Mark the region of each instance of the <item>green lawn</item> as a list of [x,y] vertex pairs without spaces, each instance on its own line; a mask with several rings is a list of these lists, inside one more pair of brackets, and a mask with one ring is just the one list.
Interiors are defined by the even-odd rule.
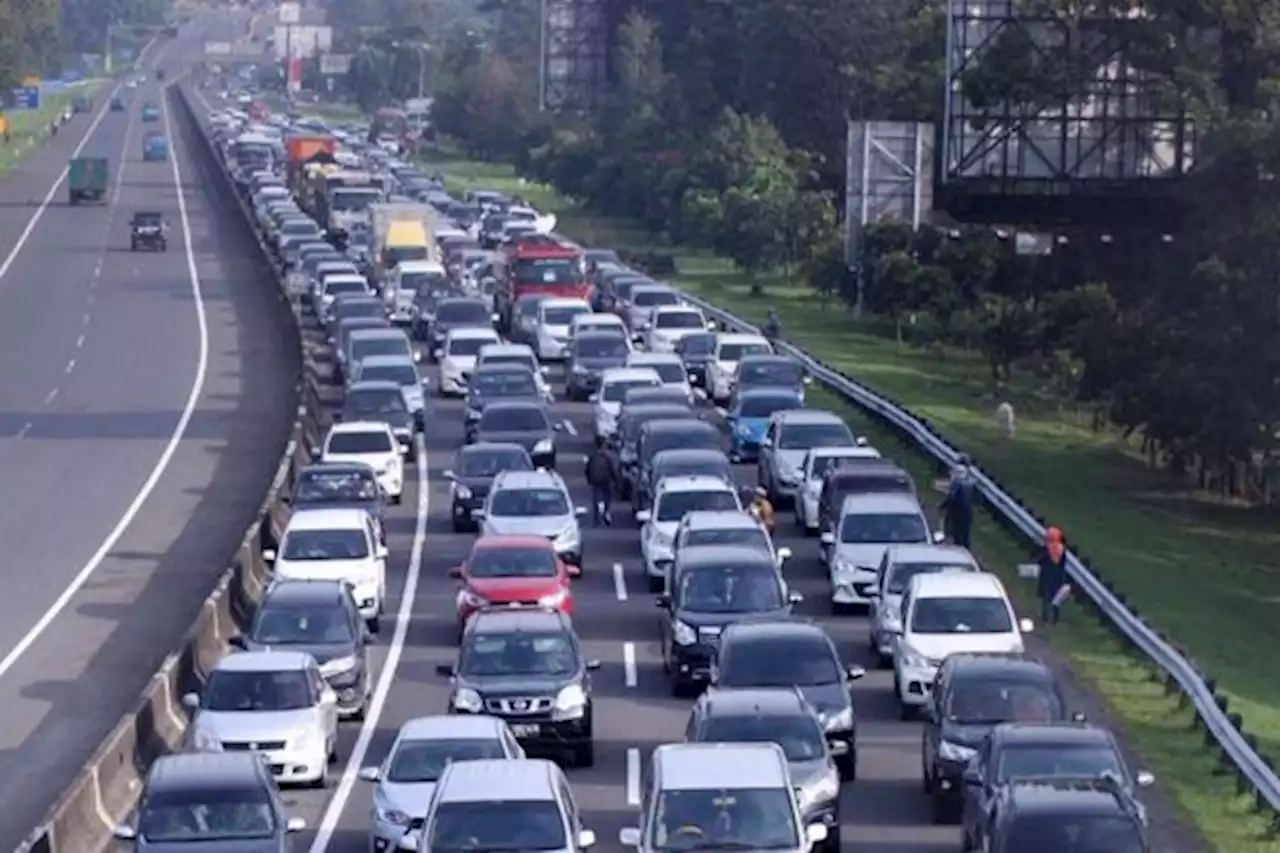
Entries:
[[[546,189],[515,178],[508,167],[439,157],[430,164],[444,172],[452,190],[481,186],[518,192],[538,207],[558,214],[561,231],[588,245],[675,252],[680,287],[757,321],[769,306],[778,308],[789,340],[929,420],[951,441],[972,454],[988,472],[1067,532],[1075,545],[1163,629],[1177,638],[1222,685],[1266,752],[1280,755],[1280,661],[1266,662],[1265,638],[1280,609],[1280,576],[1273,563],[1280,527],[1268,511],[1226,504],[1175,486],[1167,475],[1147,468],[1134,449],[1110,433],[1094,434],[1068,405],[1064,411],[1028,386],[991,394],[985,365],[970,353],[909,348],[858,327],[836,303],[824,304],[810,289],[772,282],[764,299],[751,299],[744,278],[722,259],[659,246],[635,230],[587,213]],[[1235,791],[1232,777],[1215,774],[1215,760],[1189,728],[1191,716],[1168,697],[1143,664],[1130,656],[1094,621],[1077,612],[1052,634],[1052,647],[1106,700],[1112,715],[1213,849],[1226,853],[1280,849]],[[987,523],[978,532],[977,549],[988,564],[1009,577],[1028,549]],[[1017,438],[1004,439],[995,428],[994,409],[1001,399],[1011,400],[1018,414]],[[918,455],[909,460],[923,485],[931,483],[937,472]],[[865,426],[863,417],[831,396],[816,398]],[[893,448],[893,436],[865,427],[875,444]],[[1030,596],[1024,581],[1014,583],[1022,597]]]
[[9,122],[10,140],[7,144],[0,138],[0,176],[16,167],[32,150],[50,137],[49,128],[51,123],[78,94],[91,94],[101,84],[96,81],[90,81],[79,85],[63,94],[53,95],[42,99],[41,107],[36,110],[13,110],[3,111]]

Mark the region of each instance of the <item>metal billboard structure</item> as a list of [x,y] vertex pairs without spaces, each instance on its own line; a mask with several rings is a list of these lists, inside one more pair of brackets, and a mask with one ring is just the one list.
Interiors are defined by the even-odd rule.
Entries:
[[541,111],[586,114],[592,112],[599,106],[608,86],[610,52],[613,23],[610,12],[613,0],[541,0],[539,107]]
[[853,269],[858,263],[860,239],[863,228],[870,223],[887,220],[909,223],[916,229],[928,221],[933,208],[933,182],[935,127],[930,123],[849,120],[847,127],[845,234],[845,256],[847,265]]

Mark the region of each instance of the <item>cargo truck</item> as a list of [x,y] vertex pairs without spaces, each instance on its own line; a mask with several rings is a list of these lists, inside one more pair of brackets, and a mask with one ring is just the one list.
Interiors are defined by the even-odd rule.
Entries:
[[317,213],[331,235],[338,235],[370,226],[369,207],[385,198],[385,193],[381,180],[368,172],[342,169],[326,173],[323,180],[324,192],[318,197],[319,207]]
[[109,168],[107,159],[103,157],[77,157],[70,161],[68,169],[68,180],[69,202],[72,206],[85,201],[104,202],[109,182]]
[[336,140],[330,135],[289,135],[285,140],[286,158],[286,174],[288,185],[293,190],[297,191],[304,166],[311,163],[333,163],[336,149]]
[[403,261],[441,261],[436,240],[437,211],[429,204],[412,202],[376,203],[370,207],[371,229],[370,257],[374,284],[382,290],[390,303],[395,297],[387,284],[395,280],[393,275],[397,265]]

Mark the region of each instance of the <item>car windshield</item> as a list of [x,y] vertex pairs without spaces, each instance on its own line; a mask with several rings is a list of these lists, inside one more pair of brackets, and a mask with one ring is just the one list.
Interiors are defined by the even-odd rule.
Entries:
[[744,355],[757,354],[768,354],[772,352],[771,347],[765,342],[754,342],[752,343],[726,343],[720,346],[717,356],[718,361],[733,363],[739,362]]
[[1010,744],[1000,747],[995,772],[996,780],[1001,783],[1036,777],[1081,778],[1097,778],[1106,773],[1127,780],[1126,771],[1117,752],[1108,744],[1099,743],[1075,744],[1054,739],[1039,744]]
[[711,355],[716,350],[717,336],[713,333],[694,334],[684,337],[677,346],[677,350],[681,355],[690,356],[696,356]]
[[485,366],[496,365],[508,366],[515,365],[528,367],[532,371],[538,370],[538,364],[532,355],[528,353],[513,353],[511,354],[490,354],[481,356],[480,365]]
[[491,322],[491,313],[485,304],[481,302],[463,301],[449,301],[441,303],[438,307],[436,315],[437,321],[448,324],[461,326],[471,324],[483,327],[489,326]]
[[735,492],[727,489],[703,489],[697,490],[665,492],[660,496],[655,517],[657,522],[679,522],[686,513],[697,510],[739,510],[740,506]]
[[683,543],[684,548],[705,545],[733,545],[749,547],[771,552],[771,545],[768,536],[762,529],[755,527],[734,527],[730,528],[690,530],[685,536]]
[[657,373],[662,383],[667,384],[684,384],[687,380],[687,375],[684,365],[678,361],[659,361],[643,364],[642,366]]
[[[705,422],[690,419],[690,429],[668,430],[652,433],[646,442],[646,452],[651,457],[662,450],[677,449],[712,449],[721,450],[721,437],[718,431],[706,428]],[[735,507],[706,507],[723,509]]]
[[611,381],[603,387],[601,398],[604,402],[615,403],[622,403],[626,398],[627,391],[635,388],[654,387],[656,383],[651,379],[626,379]]
[[429,783],[437,782],[447,766],[452,762],[507,758],[502,743],[497,737],[490,739],[441,739],[403,740],[395,748],[390,760],[385,781],[402,784]]
[[335,316],[339,321],[350,318],[380,318],[385,315],[385,311],[381,303],[360,299],[353,299],[339,303],[334,312]]
[[350,530],[334,529],[336,530],[296,530],[287,533],[282,548],[282,557],[287,560],[303,560],[307,561],[363,559],[369,557],[369,548],[364,531],[358,529]]
[[578,284],[584,280],[584,269],[579,257],[569,257],[567,258],[544,258],[540,259],[522,258],[517,259],[511,264],[509,275],[512,281],[543,284]]
[[216,670],[210,677],[204,692],[201,709],[213,712],[265,712],[298,710],[311,707],[314,703],[306,671],[300,670],[248,671]]
[[955,561],[953,562],[920,562],[894,563],[889,575],[886,590],[889,594],[902,595],[906,591],[911,579],[917,575],[956,571],[957,572],[972,572],[977,570],[973,565]]
[[986,596],[982,597],[951,597],[921,598],[916,600],[912,609],[910,632],[920,634],[958,634],[1011,633],[1013,627],[1008,606],[1002,598]]
[[804,374],[802,368],[797,364],[771,362],[755,364],[744,364],[740,373],[739,382],[743,385],[782,385],[787,386],[798,385],[802,383]]
[[430,830],[429,849],[435,853],[524,853],[528,851],[559,850],[571,847],[566,839],[563,818],[556,803],[552,801],[523,801],[504,800],[489,802],[450,802],[441,804],[435,811]]
[[1026,680],[1002,680],[985,675],[981,678],[972,678],[954,681],[944,710],[949,721],[960,724],[994,724],[1006,722],[1046,723],[1064,719],[1064,710],[1058,694],[1049,683]]
[[350,432],[336,433],[331,436],[326,447],[326,452],[333,454],[363,454],[386,453],[392,451],[392,441],[391,436],[383,432],[366,431],[368,432]]
[[814,424],[792,424],[783,426],[780,431],[779,448],[783,450],[800,450],[818,447],[843,446],[853,445],[856,441],[846,425],[842,423],[816,423]]
[[837,662],[826,644],[789,642],[772,639],[768,643],[752,642],[747,648],[735,650],[720,673],[720,681],[724,687],[772,687],[813,686],[839,683],[841,676]]
[[793,716],[742,716],[712,717],[707,720],[697,739],[702,742],[741,743],[770,742],[777,743],[783,750],[788,760],[794,762],[804,762],[822,759],[826,753],[823,733],[816,720],[807,715],[798,714]]
[[576,356],[583,358],[624,358],[630,351],[626,340],[622,336],[596,334],[589,338],[578,338],[574,344],[574,352]]
[[372,204],[380,200],[382,196],[381,191],[373,188],[336,188],[330,192],[328,202],[330,209],[344,212],[361,211],[368,209]]
[[501,407],[494,406],[486,409],[479,423],[479,429],[483,432],[550,432],[551,426],[544,409],[536,406],[520,406],[508,404]]
[[1005,830],[1004,848],[1008,850],[1033,850],[1039,853],[1145,853],[1149,848],[1144,842],[1137,820],[1114,815],[1094,814],[1063,814],[1055,811],[1052,816],[1018,815]]
[[388,381],[393,382],[403,387],[416,386],[421,382],[417,369],[413,364],[393,364],[366,366],[362,367],[359,375],[361,380]]
[[344,471],[304,471],[299,476],[295,489],[295,503],[370,501],[377,499],[379,495],[377,484],[372,472]]
[[780,609],[783,605],[782,591],[775,571],[771,566],[733,567],[719,566],[683,572],[679,590],[678,603],[679,609],[701,613],[748,613]]
[[794,396],[772,396],[762,397],[752,396],[743,398],[740,403],[737,415],[742,418],[759,419],[765,419],[771,417],[775,412],[793,409],[800,407],[799,401]]
[[544,307],[542,313],[542,321],[544,325],[553,326],[569,326],[576,315],[590,313],[590,308],[585,306]]
[[679,304],[679,297],[673,291],[661,290],[644,290],[632,295],[632,303],[638,307],[649,307]]
[[271,646],[289,644],[348,644],[355,640],[351,621],[339,607],[319,608],[272,607],[268,605],[258,615],[250,638],[258,644]]
[[519,299],[515,306],[515,312],[519,317],[530,318],[535,317],[538,312],[541,302],[545,301],[546,296],[536,296]]
[[367,287],[363,280],[340,278],[327,280],[324,286],[325,293],[331,296],[336,296],[342,294],[361,294],[367,292]]
[[349,390],[343,407],[350,413],[356,415],[376,415],[407,412],[407,408],[399,388],[375,389],[361,389],[357,388]]
[[567,497],[563,491],[553,488],[509,488],[500,490],[493,495],[490,508],[490,515],[495,516],[553,517],[569,515],[571,510]]
[[277,822],[267,789],[258,787],[201,786],[197,785],[149,792],[140,809],[138,820],[138,836],[154,844],[212,842],[270,838],[277,833]]
[[513,470],[521,471],[533,469],[531,459],[523,449],[513,448],[509,449],[489,449],[464,451],[461,458],[461,477],[478,479],[493,477],[502,471]]
[[402,272],[399,281],[399,286],[402,291],[412,291],[415,295],[424,288],[429,291],[433,288],[440,289],[447,288],[447,279],[443,273],[414,271],[410,272]]
[[452,338],[449,342],[447,353],[451,356],[471,357],[476,356],[483,347],[495,343],[494,339],[486,337],[480,338],[464,337],[460,338]]
[[569,675],[577,670],[577,649],[569,635],[561,633],[536,633],[523,632],[506,634],[474,634],[462,651],[459,671],[463,676]]
[[536,396],[539,392],[537,383],[531,371],[507,369],[498,371],[479,371],[473,376],[470,386],[470,390],[482,396]]
[[358,362],[369,356],[394,355],[396,356],[409,355],[411,351],[407,340],[400,336],[390,336],[359,340],[352,342],[351,353],[353,362]]
[[924,543],[928,541],[928,532],[923,519],[920,515],[912,513],[848,513],[841,519],[839,542],[847,544],[909,544]]
[[664,311],[657,314],[655,325],[656,329],[676,329],[701,328],[705,327],[705,322],[700,314],[694,311]]
[[874,457],[856,456],[821,455],[812,457],[809,470],[811,479],[821,479],[827,471],[840,468],[851,464],[851,460],[864,459]]
[[665,790],[659,795],[652,831],[652,846],[657,850],[672,851],[741,849],[748,850],[800,848],[795,820],[794,794],[785,788],[735,788],[726,789]]
[[552,578],[558,576],[557,559],[550,547],[487,547],[475,549],[468,562],[468,575],[472,578],[492,578],[509,577]]

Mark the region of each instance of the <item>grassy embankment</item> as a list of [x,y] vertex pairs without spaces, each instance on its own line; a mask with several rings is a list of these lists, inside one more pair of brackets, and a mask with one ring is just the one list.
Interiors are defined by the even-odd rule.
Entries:
[[[974,353],[915,349],[860,329],[837,304],[825,304],[809,288],[770,281],[765,299],[751,299],[746,280],[722,259],[659,244],[623,223],[602,220],[546,189],[515,178],[508,167],[441,158],[432,161],[455,191],[478,186],[516,191],[540,208],[560,216],[559,230],[586,244],[675,254],[679,286],[758,322],[770,305],[779,309],[788,339],[922,416],[1039,511],[1061,527],[1144,612],[1187,647],[1230,694],[1232,704],[1271,755],[1280,754],[1280,662],[1265,651],[1280,601],[1280,575],[1273,559],[1280,533],[1273,514],[1188,493],[1145,465],[1134,448],[1110,433],[1092,433],[1086,419],[1041,398],[1034,388],[1014,387],[1003,392],[1018,412],[1017,438],[1006,441],[996,429],[985,364]],[[1236,795],[1233,777],[1222,774],[1175,698],[1168,697],[1148,669],[1084,612],[1072,611],[1051,635],[1051,645],[1107,704],[1109,713],[1213,851],[1232,853],[1280,850],[1246,797]],[[982,560],[1009,579],[1024,612],[1034,613],[1028,582],[1016,580],[1014,566],[1027,558],[1027,543],[1015,542],[985,518],[975,537]],[[926,489],[938,473],[922,457],[901,452],[891,435],[873,428],[862,415],[828,395],[817,394],[812,402],[842,411],[874,442],[904,460]]]
[[62,113],[76,96],[83,94],[91,95],[100,84],[96,81],[91,81],[69,88],[66,92],[43,98],[40,108],[36,110],[13,110],[3,111],[9,122],[10,141],[6,143],[0,138],[0,175],[4,175],[18,165],[32,150],[50,137],[50,125],[58,115]]

